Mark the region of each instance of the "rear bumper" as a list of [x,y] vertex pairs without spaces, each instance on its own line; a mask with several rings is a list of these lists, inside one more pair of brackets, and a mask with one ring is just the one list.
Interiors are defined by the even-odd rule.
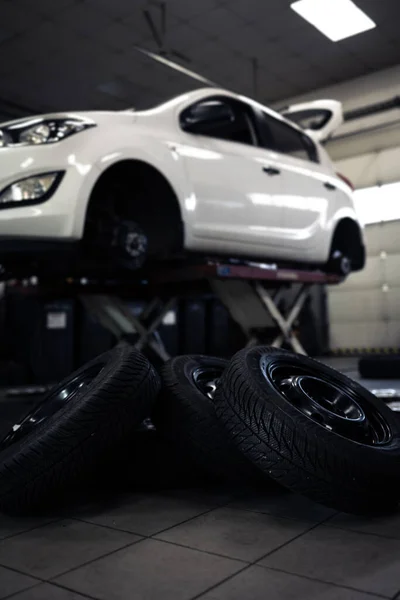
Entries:
[[[0,241],[14,238],[19,239],[25,238],[43,240],[51,240],[59,238],[65,241],[81,239],[83,232],[87,201],[100,172],[81,154],[77,155],[78,149],[74,135],[60,143],[47,146],[12,148],[0,148],[0,192],[20,180],[46,173],[64,173],[58,185],[51,193],[37,202],[15,203],[0,207]],[[84,136],[85,132],[78,135]]]

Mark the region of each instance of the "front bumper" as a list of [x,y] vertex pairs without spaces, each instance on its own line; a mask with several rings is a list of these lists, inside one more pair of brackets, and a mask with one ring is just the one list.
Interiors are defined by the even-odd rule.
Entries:
[[47,146],[12,148],[0,148],[0,191],[22,179],[51,172],[63,172],[64,176],[55,191],[46,200],[27,206],[17,205],[7,208],[0,208],[0,240],[9,239],[33,239],[52,240],[56,239],[69,240],[77,240],[82,236],[86,205],[92,189],[99,173],[97,169],[77,156],[77,141],[73,137],[57,144]]

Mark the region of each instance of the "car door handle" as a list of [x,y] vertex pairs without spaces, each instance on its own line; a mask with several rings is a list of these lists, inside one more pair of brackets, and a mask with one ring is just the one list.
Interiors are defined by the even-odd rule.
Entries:
[[263,167],[263,171],[269,175],[272,176],[278,175],[282,172],[280,170],[274,167],[268,166],[270,167]]
[[325,188],[331,191],[333,191],[337,189],[336,186],[331,183],[327,182],[324,183]]

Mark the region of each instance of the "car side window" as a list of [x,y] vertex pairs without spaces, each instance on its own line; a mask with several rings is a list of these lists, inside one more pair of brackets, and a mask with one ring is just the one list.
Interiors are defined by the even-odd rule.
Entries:
[[254,127],[246,107],[242,107],[240,103],[234,101],[228,102],[223,99],[215,98],[209,98],[196,103],[189,107],[182,112],[180,116],[180,125],[182,129],[190,133],[207,136],[228,141],[250,145],[255,145],[257,142]]
[[263,146],[275,150],[281,153],[290,155],[300,159],[319,163],[317,150],[313,141],[306,135],[284,122],[277,119],[266,113],[262,113],[262,117],[265,130]]

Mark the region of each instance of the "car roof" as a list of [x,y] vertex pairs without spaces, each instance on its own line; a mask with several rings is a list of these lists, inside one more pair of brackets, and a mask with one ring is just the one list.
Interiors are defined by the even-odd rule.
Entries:
[[155,112],[162,112],[172,110],[174,110],[182,104],[190,104],[193,102],[197,102],[208,97],[222,95],[244,102],[257,109],[267,113],[273,117],[284,122],[300,132],[304,134],[304,130],[302,128],[279,113],[264,105],[250,98],[223,88],[215,87],[206,87],[191,91],[173,98],[153,108],[147,110],[137,111],[142,114],[151,114]]

